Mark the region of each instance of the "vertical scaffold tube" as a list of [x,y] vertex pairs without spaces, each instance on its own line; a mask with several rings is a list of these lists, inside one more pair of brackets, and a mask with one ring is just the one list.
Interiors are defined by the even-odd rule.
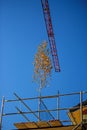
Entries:
[[2,130],[2,119],[3,115],[4,105],[5,98],[3,96],[2,101],[1,108],[0,121],[0,130]]

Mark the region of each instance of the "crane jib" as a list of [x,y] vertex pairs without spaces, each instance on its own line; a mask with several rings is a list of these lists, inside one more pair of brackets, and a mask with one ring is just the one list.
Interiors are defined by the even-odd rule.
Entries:
[[56,46],[54,34],[53,29],[52,23],[51,19],[49,6],[48,1],[49,0],[41,0],[43,11],[45,21],[46,27],[47,32],[50,46],[52,56],[54,67],[56,72],[60,72],[60,67],[58,57]]

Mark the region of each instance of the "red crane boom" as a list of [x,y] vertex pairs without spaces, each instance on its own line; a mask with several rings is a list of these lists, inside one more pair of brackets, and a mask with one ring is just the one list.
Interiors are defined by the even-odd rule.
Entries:
[[59,63],[57,52],[56,46],[55,39],[53,31],[52,21],[51,20],[50,11],[49,7],[48,0],[41,0],[43,11],[45,21],[46,27],[47,32],[50,45],[51,51],[52,56],[53,60],[54,67],[56,72],[60,72],[60,68]]

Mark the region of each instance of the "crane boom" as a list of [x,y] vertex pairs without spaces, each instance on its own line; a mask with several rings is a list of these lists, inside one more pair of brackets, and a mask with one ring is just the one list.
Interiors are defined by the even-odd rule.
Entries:
[[43,11],[45,21],[46,27],[47,32],[50,46],[51,50],[52,57],[54,66],[56,72],[60,72],[60,67],[58,58],[56,46],[55,39],[53,31],[52,21],[51,20],[50,11],[49,7],[48,0],[41,0]]

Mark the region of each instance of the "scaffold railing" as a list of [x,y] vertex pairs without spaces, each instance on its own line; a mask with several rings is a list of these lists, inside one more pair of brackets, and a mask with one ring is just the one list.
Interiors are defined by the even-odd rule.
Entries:
[[[80,111],[80,122],[81,120],[80,124],[77,124],[73,130],[75,130],[79,125],[83,125],[83,104],[84,100],[87,100],[86,98],[87,96],[87,91],[79,91],[81,92],[76,92],[64,94],[60,94],[58,91],[58,94],[54,95],[44,96],[40,96],[28,98],[22,98],[15,93],[14,92],[14,97],[15,95],[16,99],[11,99],[9,100],[5,99],[5,97],[2,98],[1,110],[0,117],[0,130],[3,130],[3,118],[5,118],[7,116],[21,115],[27,122],[32,122],[32,120],[26,115],[28,115],[32,114],[35,119],[34,123],[36,123],[36,122],[46,120],[47,122],[50,127],[52,127],[49,121],[50,120],[60,120],[62,124],[67,122],[68,125],[69,121],[72,125],[71,119],[70,121],[70,118],[68,118],[64,120],[62,120],[63,115],[60,113],[63,113],[63,111],[66,111],[66,115],[69,111],[70,110],[72,110],[73,106],[74,105],[74,109],[79,109]],[[20,109],[19,106],[15,106],[15,110],[17,111],[9,112],[5,111],[5,105],[6,103],[10,103],[14,104],[15,101],[15,104],[20,102],[24,107],[27,111]],[[37,100],[37,103],[39,99],[40,105],[41,106],[38,110],[38,106],[34,111],[34,107],[32,110],[32,108],[28,103],[27,105],[27,101],[31,101],[36,102]],[[70,98],[71,96],[75,96],[76,95],[78,96],[78,100],[74,98],[72,99],[75,99],[78,104],[79,102],[79,105],[73,104],[72,106],[72,100],[70,104]],[[47,120],[45,119],[43,119],[43,113],[45,116],[45,114],[49,115],[49,118]],[[51,102],[51,104],[48,100],[49,100],[53,101],[51,100],[55,99],[55,102]],[[67,97],[68,98],[65,104],[65,97]],[[68,101],[69,100],[70,105],[69,107]],[[36,124],[38,128],[40,127]],[[52,105],[55,104],[57,105]],[[47,103],[49,102],[49,104]],[[67,106],[68,104],[68,108]],[[43,106],[43,110],[42,108]]]

